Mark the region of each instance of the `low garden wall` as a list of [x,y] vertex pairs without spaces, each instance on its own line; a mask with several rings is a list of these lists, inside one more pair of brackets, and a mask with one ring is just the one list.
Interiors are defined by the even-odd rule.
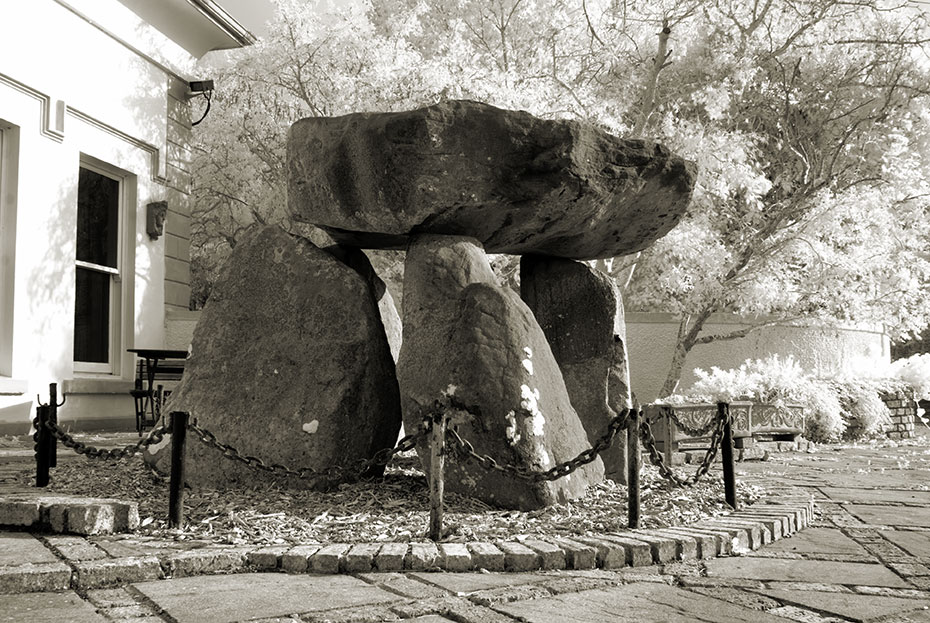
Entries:
[[914,399],[903,392],[882,394],[881,398],[891,413],[892,425],[887,431],[887,436],[892,439],[901,439],[912,438],[914,434],[918,404]]

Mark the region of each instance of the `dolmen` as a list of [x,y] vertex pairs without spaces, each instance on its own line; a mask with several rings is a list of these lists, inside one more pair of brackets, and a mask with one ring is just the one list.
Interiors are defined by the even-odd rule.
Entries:
[[[449,410],[450,426],[480,454],[514,467],[543,471],[578,455],[606,432],[608,422],[631,403],[622,297],[613,280],[584,261],[640,252],[676,225],[687,207],[696,176],[693,166],[652,141],[620,139],[583,122],[544,119],[471,101],[447,101],[415,111],[300,119],[288,135],[288,209],[294,219],[320,227],[334,242],[322,247],[276,226],[257,228],[237,244],[197,324],[185,376],[167,408],[189,411],[199,425],[242,453],[297,470],[309,467],[328,477],[297,479],[253,470],[198,443],[189,444],[188,478],[192,486],[256,486],[269,482],[321,488],[352,477],[350,467],[394,444],[402,424],[408,433],[418,430],[440,400],[465,406]],[[625,443],[620,440],[593,462],[555,481],[532,482],[485,468],[456,450],[446,454],[445,488],[502,508],[529,510],[574,499],[606,476],[622,482],[625,477]],[[405,249],[401,314],[361,249]],[[491,267],[487,253],[521,254],[519,293],[501,284]],[[416,448],[425,464],[430,451],[422,440]],[[345,477],[333,477],[331,466],[347,466]]]

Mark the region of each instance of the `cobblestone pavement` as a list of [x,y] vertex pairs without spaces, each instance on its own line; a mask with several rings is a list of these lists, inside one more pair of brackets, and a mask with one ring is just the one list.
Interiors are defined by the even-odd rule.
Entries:
[[[495,558],[479,547],[451,548],[442,561],[447,570],[461,564],[486,568],[470,572],[412,570],[407,559],[426,566],[428,551],[405,546],[398,571],[370,572],[391,551],[332,545],[314,569],[318,549],[268,549],[243,552],[202,544],[185,546],[124,535],[89,537],[0,531],[0,593],[0,622],[235,622],[410,621],[421,622],[693,621],[799,622],[875,621],[930,623],[930,433],[924,428],[917,443],[819,448],[815,453],[773,453],[767,461],[748,461],[737,465],[738,478],[764,482],[785,497],[698,528],[636,533],[573,544],[551,540],[549,550],[538,542],[515,543],[525,549],[496,544],[506,572],[487,571]],[[804,530],[780,540],[808,522],[792,501],[799,492],[815,500],[816,514]],[[624,558],[615,565],[609,561],[619,551]],[[312,571],[339,571],[325,576]]]

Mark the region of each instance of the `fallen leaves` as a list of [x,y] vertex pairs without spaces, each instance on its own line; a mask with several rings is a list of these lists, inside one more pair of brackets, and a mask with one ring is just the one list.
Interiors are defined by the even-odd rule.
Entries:
[[[167,528],[168,482],[135,458],[110,461],[83,459],[63,461],[52,472],[48,492],[136,500],[142,519],[139,533],[179,539],[206,538],[222,544],[255,544],[266,545],[407,541],[425,539],[429,513],[427,481],[412,457],[402,457],[387,467],[383,480],[340,485],[334,492],[318,492],[265,486],[223,491],[210,489],[187,491],[185,500],[186,526],[179,531]],[[490,540],[520,538],[530,535],[570,536],[623,530],[627,528],[627,487],[607,480],[589,488],[584,498],[528,512],[494,509],[479,501],[454,494],[445,496],[446,541]],[[646,465],[641,476],[641,526],[651,528],[685,524],[728,511],[718,468],[692,487],[676,487],[661,477],[654,467]],[[751,503],[763,495],[763,489],[739,481],[738,494],[743,503]],[[31,469],[24,469],[18,478],[25,485],[35,476]]]

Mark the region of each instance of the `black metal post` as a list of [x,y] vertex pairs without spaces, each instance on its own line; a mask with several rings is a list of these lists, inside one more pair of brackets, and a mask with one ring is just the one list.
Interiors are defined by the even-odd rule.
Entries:
[[170,414],[172,431],[171,447],[171,470],[169,488],[169,528],[182,528],[184,520],[184,492],[186,436],[189,417],[189,412],[175,411]]
[[635,406],[630,413],[627,432],[628,484],[628,524],[631,529],[639,528],[640,520],[640,476],[641,460],[640,437],[640,419],[638,410]]
[[728,403],[720,402],[718,405],[718,417],[724,418],[723,436],[721,443],[725,496],[726,503],[736,511],[737,507],[735,477],[735,471],[733,455],[733,441],[731,424]]
[[49,469],[50,465],[49,452],[50,444],[48,438],[52,433],[47,429],[46,424],[49,417],[49,405],[38,405],[36,409],[38,422],[35,447],[36,469],[36,487],[44,487],[48,485],[49,481]]
[[446,429],[446,413],[440,408],[436,413],[432,414],[432,418],[427,418],[429,425],[430,465],[429,469],[430,509],[429,538],[435,542],[441,541],[442,535],[444,483],[444,459],[445,455],[444,448]]
[[[58,402],[57,383],[50,383],[49,390],[49,413],[48,418],[50,422],[57,425],[58,421],[57,409],[59,405]],[[57,437],[49,431],[48,438],[49,450],[49,467],[53,468],[57,466]]]

